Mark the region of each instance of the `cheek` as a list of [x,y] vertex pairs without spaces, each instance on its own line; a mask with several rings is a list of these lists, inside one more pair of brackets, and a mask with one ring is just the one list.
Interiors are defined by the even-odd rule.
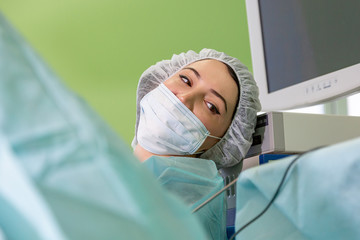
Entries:
[[205,111],[201,109],[198,111],[194,111],[194,113],[204,125],[210,133],[212,135],[218,135],[219,131],[219,122],[211,118],[212,117],[207,114],[203,112]]
[[174,82],[171,78],[166,80],[162,83],[168,88],[168,89],[172,91],[175,90]]
[[[221,133],[223,132],[220,126],[222,125],[218,123],[219,122],[213,120],[213,119],[202,116],[197,116],[205,126],[207,128],[211,135],[220,137],[224,134]],[[216,144],[219,140],[214,138],[208,137],[207,137],[205,141],[202,145],[199,150],[207,150],[209,149]]]
[[200,115],[200,117],[196,114],[195,114],[201,121],[205,126],[207,128],[211,135],[221,137],[225,134],[227,130],[230,125],[231,121],[230,122],[226,120],[221,119],[221,120],[214,118],[214,119],[209,116],[207,117],[203,115]]
[[[199,118],[203,123],[205,126],[209,131],[211,135],[221,137],[224,135],[228,128],[230,124],[228,124],[224,122],[219,123],[218,121],[212,121],[208,119],[204,118]],[[205,141],[200,148],[200,150],[207,150],[214,146],[214,145],[220,140],[209,137],[207,137]]]

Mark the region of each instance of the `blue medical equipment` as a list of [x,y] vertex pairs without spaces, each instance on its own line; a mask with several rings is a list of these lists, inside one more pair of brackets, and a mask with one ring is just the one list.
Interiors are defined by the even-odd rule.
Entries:
[[[234,234],[235,230],[235,226],[236,204],[236,185],[233,185],[227,189],[225,193],[226,203],[227,203],[226,216],[226,227],[227,237],[231,237]],[[219,173],[220,173],[224,180],[224,183],[226,186],[238,178],[243,166],[243,162],[241,160],[241,162],[237,164],[232,167],[224,168],[219,169]]]

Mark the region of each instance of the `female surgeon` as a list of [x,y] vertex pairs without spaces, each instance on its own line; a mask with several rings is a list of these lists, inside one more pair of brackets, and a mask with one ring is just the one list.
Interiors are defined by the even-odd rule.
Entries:
[[244,158],[252,142],[252,136],[256,122],[256,116],[261,107],[258,98],[258,89],[252,76],[246,67],[237,59],[211,49],[204,49],[198,54],[192,51],[173,56],[171,60],[164,60],[146,70],[142,75],[139,82],[137,92],[137,111],[135,131],[135,135],[132,145],[136,156],[143,161],[154,155],[167,156],[177,156],[198,157],[214,161],[218,168],[233,166]]
[[[137,110],[135,132],[135,136],[132,143],[134,153],[154,174],[163,186],[182,199],[192,210],[223,187],[223,179],[219,176],[217,168],[230,167],[240,162],[246,154],[252,142],[252,136],[256,122],[256,116],[261,107],[258,98],[258,89],[252,76],[246,67],[237,59],[211,49],[204,49],[197,53],[190,51],[175,55],[171,59],[159,62],[145,71],[140,78],[137,91]],[[209,235],[211,239],[226,239],[225,204],[224,198],[218,197],[196,213]]]

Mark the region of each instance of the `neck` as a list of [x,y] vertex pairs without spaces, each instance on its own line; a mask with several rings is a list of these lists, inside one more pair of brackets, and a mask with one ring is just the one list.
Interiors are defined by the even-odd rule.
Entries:
[[[143,162],[152,156],[160,156],[167,157],[176,156],[180,157],[178,156],[180,155],[161,155],[152,153],[148,151],[138,144],[137,144],[134,151],[134,155],[142,162]],[[181,157],[196,157],[196,155],[187,155],[185,156],[180,156]]]
[[138,144],[137,144],[134,151],[134,155],[142,162],[144,162],[144,161],[152,156],[157,155],[155,154],[154,154],[146,150],[141,146]]

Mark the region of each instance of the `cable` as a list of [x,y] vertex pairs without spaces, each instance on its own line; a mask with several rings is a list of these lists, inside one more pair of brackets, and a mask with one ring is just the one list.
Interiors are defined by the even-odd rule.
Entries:
[[[194,213],[196,212],[209,202],[215,198],[223,192],[233,185],[237,182],[238,177],[237,177],[223,188],[216,193],[212,196],[202,203],[191,212]],[[241,159],[239,163],[238,164],[242,163],[244,159]]]
[[223,188],[209,198],[205,201],[202,203],[191,212],[194,213],[196,212],[209,202],[215,198],[220,194],[226,190],[234,184],[235,184],[238,178],[235,179]]
[[299,158],[308,153],[318,149],[322,147],[319,147],[306,152],[299,155],[290,162],[286,169],[275,193],[268,204],[267,205],[262,212],[261,212],[251,220],[244,225],[237,231],[233,234],[229,240],[233,240],[236,236],[238,234],[252,223],[258,219],[260,217],[268,210],[271,205],[275,200],[280,191],[281,188],[289,171],[291,167]]
[[[264,214],[275,200],[279,193],[282,186],[291,167],[299,158],[308,153],[318,149],[322,147],[319,147],[303,153],[299,155],[290,162],[285,171],[276,191],[271,199],[267,205],[263,210],[262,212],[261,212],[251,220],[248,222],[237,231],[233,234],[229,240],[233,240],[236,236],[238,234]],[[205,205],[215,198],[230,187],[236,183],[239,177],[237,177],[231,182],[212,196],[202,203],[191,212],[195,213]]]

